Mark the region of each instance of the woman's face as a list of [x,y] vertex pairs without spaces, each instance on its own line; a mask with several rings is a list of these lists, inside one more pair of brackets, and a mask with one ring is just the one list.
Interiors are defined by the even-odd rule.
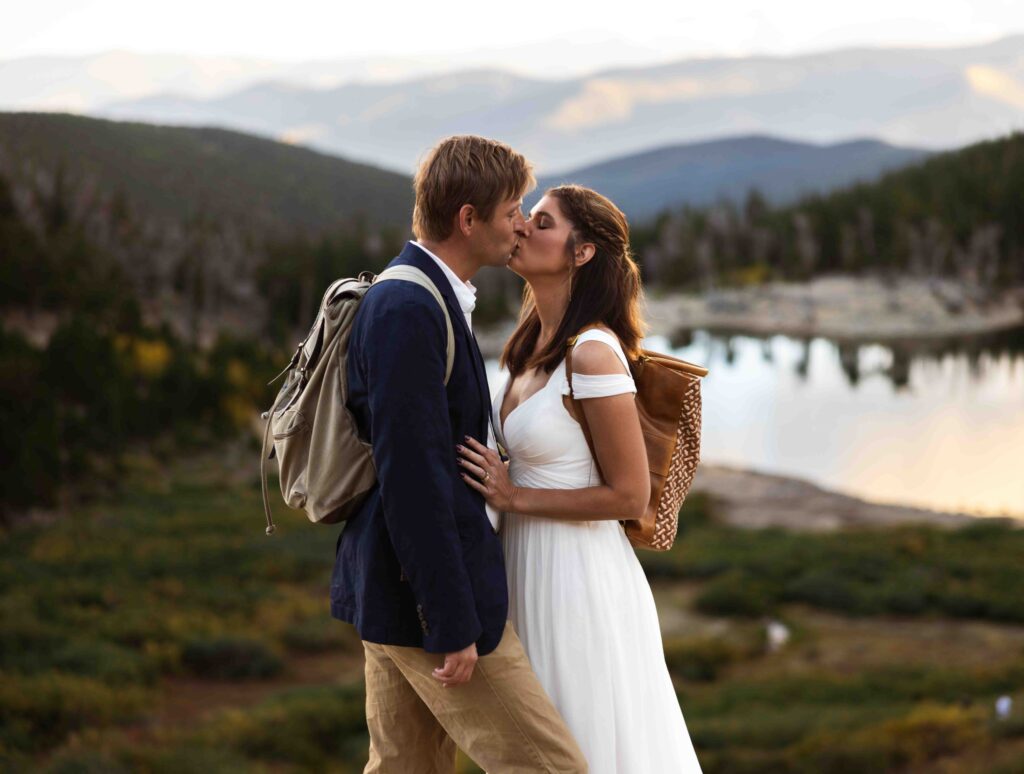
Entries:
[[570,261],[565,249],[572,230],[571,224],[563,214],[558,198],[546,194],[532,209],[519,240],[517,248],[512,251],[508,268],[529,281],[546,277],[556,278],[570,273]]

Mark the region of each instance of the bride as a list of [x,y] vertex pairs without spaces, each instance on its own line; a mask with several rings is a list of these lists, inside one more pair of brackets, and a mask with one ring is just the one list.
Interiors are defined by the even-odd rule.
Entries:
[[[649,474],[628,359],[638,356],[641,337],[639,271],[630,254],[628,221],[612,201],[585,187],[567,185],[549,189],[532,211],[507,266],[528,282],[519,323],[500,357],[510,376],[492,406],[496,435],[510,457],[507,468],[495,451],[470,438],[458,448],[464,479],[505,515],[501,533],[510,593],[510,617],[535,672],[587,757],[591,774],[638,774],[701,771],[665,662],[657,613],[650,587],[619,520],[640,517],[649,499]],[[572,413],[564,362],[569,338],[586,328],[573,349],[572,393],[580,400],[604,479],[599,475],[580,425]]]

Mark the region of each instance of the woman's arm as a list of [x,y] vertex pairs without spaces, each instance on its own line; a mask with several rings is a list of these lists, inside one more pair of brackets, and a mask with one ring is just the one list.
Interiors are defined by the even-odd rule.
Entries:
[[[647,506],[650,495],[650,480],[645,446],[633,392],[604,397],[580,400],[588,424],[604,481],[603,485],[577,489],[533,489],[513,486],[497,453],[473,439],[467,439],[467,446],[459,449],[464,480],[483,494],[489,503],[500,510],[574,521],[613,520],[640,518]],[[600,342],[584,342],[573,353],[573,372],[583,374],[626,373],[614,350]],[[480,483],[485,473],[489,473],[486,484]]]

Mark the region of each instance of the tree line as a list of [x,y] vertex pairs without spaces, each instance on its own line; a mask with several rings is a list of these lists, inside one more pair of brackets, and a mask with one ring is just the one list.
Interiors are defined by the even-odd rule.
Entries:
[[708,208],[686,208],[662,212],[656,219],[635,229],[636,247],[647,283],[704,290],[724,285],[757,283],[771,279],[805,280],[822,273],[907,275],[928,279],[951,276],[984,295],[1024,282],[1024,132],[1001,139],[980,143],[883,176],[880,180],[825,194],[810,195],[789,206],[774,207],[758,191],[751,191],[742,202],[723,202]]

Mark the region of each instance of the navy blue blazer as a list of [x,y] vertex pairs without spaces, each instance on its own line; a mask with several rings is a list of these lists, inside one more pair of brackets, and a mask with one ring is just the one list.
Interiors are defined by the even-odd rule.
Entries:
[[432,653],[455,652],[476,643],[479,656],[493,651],[500,641],[508,613],[508,594],[501,541],[488,520],[482,496],[461,479],[455,446],[467,435],[486,440],[490,398],[483,360],[447,276],[427,254],[411,241],[389,265],[412,265],[427,273],[444,297],[455,333],[455,356],[450,380],[445,387],[447,331],[441,309],[428,290],[404,280],[373,285],[366,293],[353,322],[347,362],[348,404],[362,437],[372,444],[378,482],[357,514],[348,521],[338,539],[330,592],[332,617],[353,623],[364,641],[421,648]]

